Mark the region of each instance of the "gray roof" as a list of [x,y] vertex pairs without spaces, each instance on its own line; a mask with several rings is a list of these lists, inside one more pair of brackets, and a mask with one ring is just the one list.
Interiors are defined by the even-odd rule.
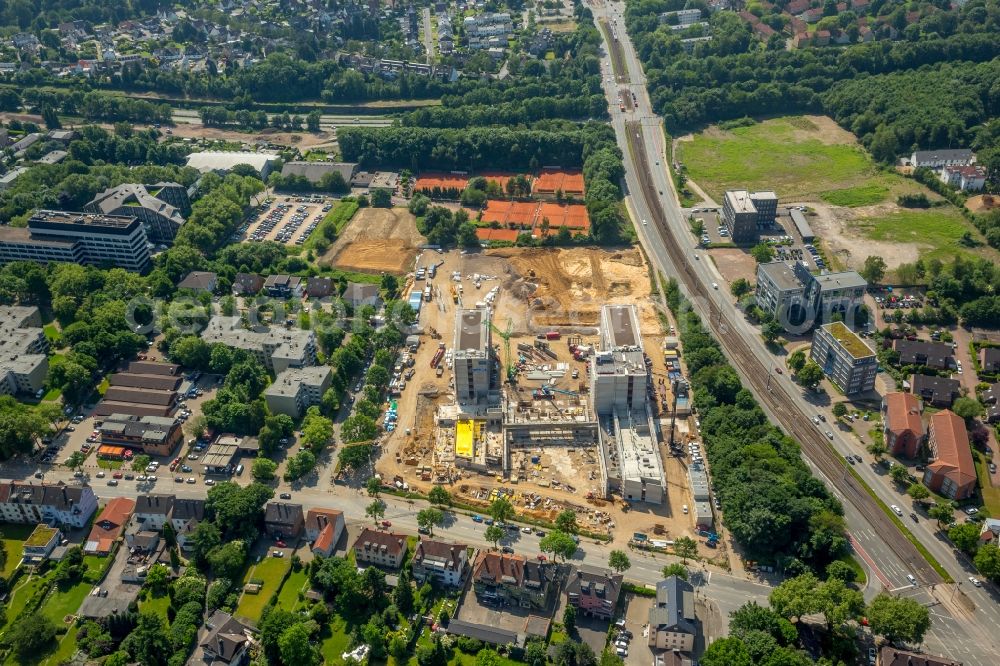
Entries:
[[818,275],[814,275],[813,279],[819,284],[822,291],[849,288],[859,288],[863,289],[867,287],[867,282],[856,271],[845,271],[834,273],[826,273]]
[[245,644],[249,640],[245,634],[250,628],[223,611],[217,610],[205,624],[210,631],[200,643],[201,647],[208,647],[224,661],[230,662]]
[[354,283],[352,282],[347,285],[343,295],[344,300],[353,304],[363,302],[373,298],[377,299],[379,296],[379,285],[363,283]]
[[780,289],[786,291],[800,290],[804,287],[791,266],[785,262],[781,261],[775,261],[766,263],[759,264],[757,268],[758,275],[764,275]]
[[505,645],[518,642],[519,637],[517,633],[494,626],[473,623],[452,619],[449,623],[447,629],[448,633],[473,638],[495,645]]
[[201,271],[192,271],[178,284],[178,288],[183,289],[188,289],[210,291],[214,290],[215,285],[217,281],[217,274],[213,272]]
[[697,633],[697,628],[694,607],[694,590],[690,583],[676,576],[670,576],[656,585],[656,604],[650,611],[648,624],[659,629],[677,631],[692,634]]
[[969,149],[938,149],[940,150],[915,151],[914,155],[917,161],[954,160],[958,159],[962,160],[971,159],[973,152]]
[[312,183],[318,183],[326,174],[335,172],[340,174],[346,183],[349,183],[357,168],[357,163],[340,163],[322,162],[293,161],[285,163],[280,174],[285,177],[292,175],[303,176]]
[[188,520],[193,519],[201,521],[204,517],[206,500],[202,498],[178,498],[174,500],[173,509],[170,516],[172,520]]
[[133,514],[157,514],[168,515],[170,512],[175,500],[175,496],[171,494],[148,494],[137,496]]
[[104,191],[96,195],[94,199],[85,206],[86,210],[111,214],[133,206],[142,207],[172,220],[178,224],[182,224],[185,220],[179,211],[171,205],[151,195],[144,184],[127,183]]

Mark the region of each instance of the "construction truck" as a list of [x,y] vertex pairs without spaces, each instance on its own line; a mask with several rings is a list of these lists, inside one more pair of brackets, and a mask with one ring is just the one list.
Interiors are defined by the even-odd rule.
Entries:
[[455,285],[451,285],[451,295],[453,302],[457,304],[458,302],[458,292]]

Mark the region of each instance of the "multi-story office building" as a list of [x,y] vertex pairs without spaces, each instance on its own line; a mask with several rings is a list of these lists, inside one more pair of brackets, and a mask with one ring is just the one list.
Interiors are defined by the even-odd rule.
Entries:
[[770,226],[776,218],[778,198],[776,194],[770,191],[754,192],[749,192],[745,190],[730,190],[725,193],[723,204],[723,222],[728,230],[733,242],[739,244],[748,244],[756,241],[759,228]]
[[757,273],[756,301],[760,308],[783,324],[786,328],[802,326],[808,327],[829,320],[832,313],[850,314],[861,306],[867,283],[856,271],[812,274],[803,262],[790,264],[780,261],[758,264]]
[[44,210],[38,210],[30,217],[26,228],[5,226],[0,227],[0,264],[16,261],[61,262],[116,267],[143,273],[150,265],[148,239],[144,225],[134,216],[120,216]]
[[271,412],[290,415],[295,418],[299,417],[311,406],[320,404],[324,393],[330,387],[332,376],[329,366],[310,366],[301,368],[290,368],[280,373],[264,392],[265,399]]
[[821,367],[828,378],[844,393],[849,395],[873,389],[878,366],[878,361],[874,351],[858,336],[842,322],[835,322],[821,326],[815,331],[811,351],[811,358]]
[[240,317],[219,315],[212,318],[200,337],[209,344],[220,343],[233,348],[243,349],[251,353],[270,371],[277,375],[289,368],[299,368],[316,364],[316,339],[313,331],[293,328],[271,327],[261,326],[254,330],[244,328]]
[[826,321],[832,313],[851,313],[862,305],[867,283],[856,271],[814,274],[810,273],[806,265],[800,262],[795,264],[794,269],[806,288],[804,296],[805,302],[817,321]]
[[172,417],[152,416],[139,416],[115,413],[105,417],[101,426],[97,428],[102,444],[128,447],[136,449],[147,455],[165,456],[170,455],[183,438],[183,433],[179,422]]
[[931,416],[928,431],[928,444],[933,460],[926,468],[923,479],[925,485],[932,490],[953,500],[963,500],[976,492],[977,476],[976,466],[972,456],[969,437],[964,420],[953,412],[946,409]]
[[489,311],[484,307],[472,309],[459,309],[456,313],[456,326],[454,342],[454,371],[456,394],[458,403],[484,403],[490,398],[492,371],[494,363],[489,320]]
[[780,322],[797,324],[803,321],[805,317],[804,307],[806,287],[792,266],[782,261],[775,261],[757,265],[756,296],[757,306]]
[[159,183],[149,186],[132,183],[110,188],[100,193],[84,207],[84,211],[98,214],[135,216],[143,222],[149,240],[155,243],[171,243],[185,220],[183,213],[191,208],[186,188],[176,183]]

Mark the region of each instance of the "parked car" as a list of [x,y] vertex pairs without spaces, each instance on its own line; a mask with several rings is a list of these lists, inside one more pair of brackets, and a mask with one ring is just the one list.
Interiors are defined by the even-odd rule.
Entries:
[[291,494],[286,492],[279,494],[280,499],[286,500],[290,500],[291,498]]

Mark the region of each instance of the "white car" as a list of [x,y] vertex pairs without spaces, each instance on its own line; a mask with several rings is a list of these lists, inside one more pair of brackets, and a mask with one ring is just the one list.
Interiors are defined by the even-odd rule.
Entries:
[[717,283],[716,282],[712,282],[712,287],[714,290],[718,290],[719,287]]
[[105,477],[105,473],[104,471],[100,471],[96,473],[96,477],[99,478],[103,478]]
[[890,507],[893,512],[899,516],[900,516],[904,515],[900,507],[896,505],[891,505]]
[[532,532],[532,529],[529,527],[522,527],[521,529],[522,533],[529,534],[533,533]]
[[981,587],[982,585],[980,581],[977,578],[970,576],[968,580],[976,587]]

